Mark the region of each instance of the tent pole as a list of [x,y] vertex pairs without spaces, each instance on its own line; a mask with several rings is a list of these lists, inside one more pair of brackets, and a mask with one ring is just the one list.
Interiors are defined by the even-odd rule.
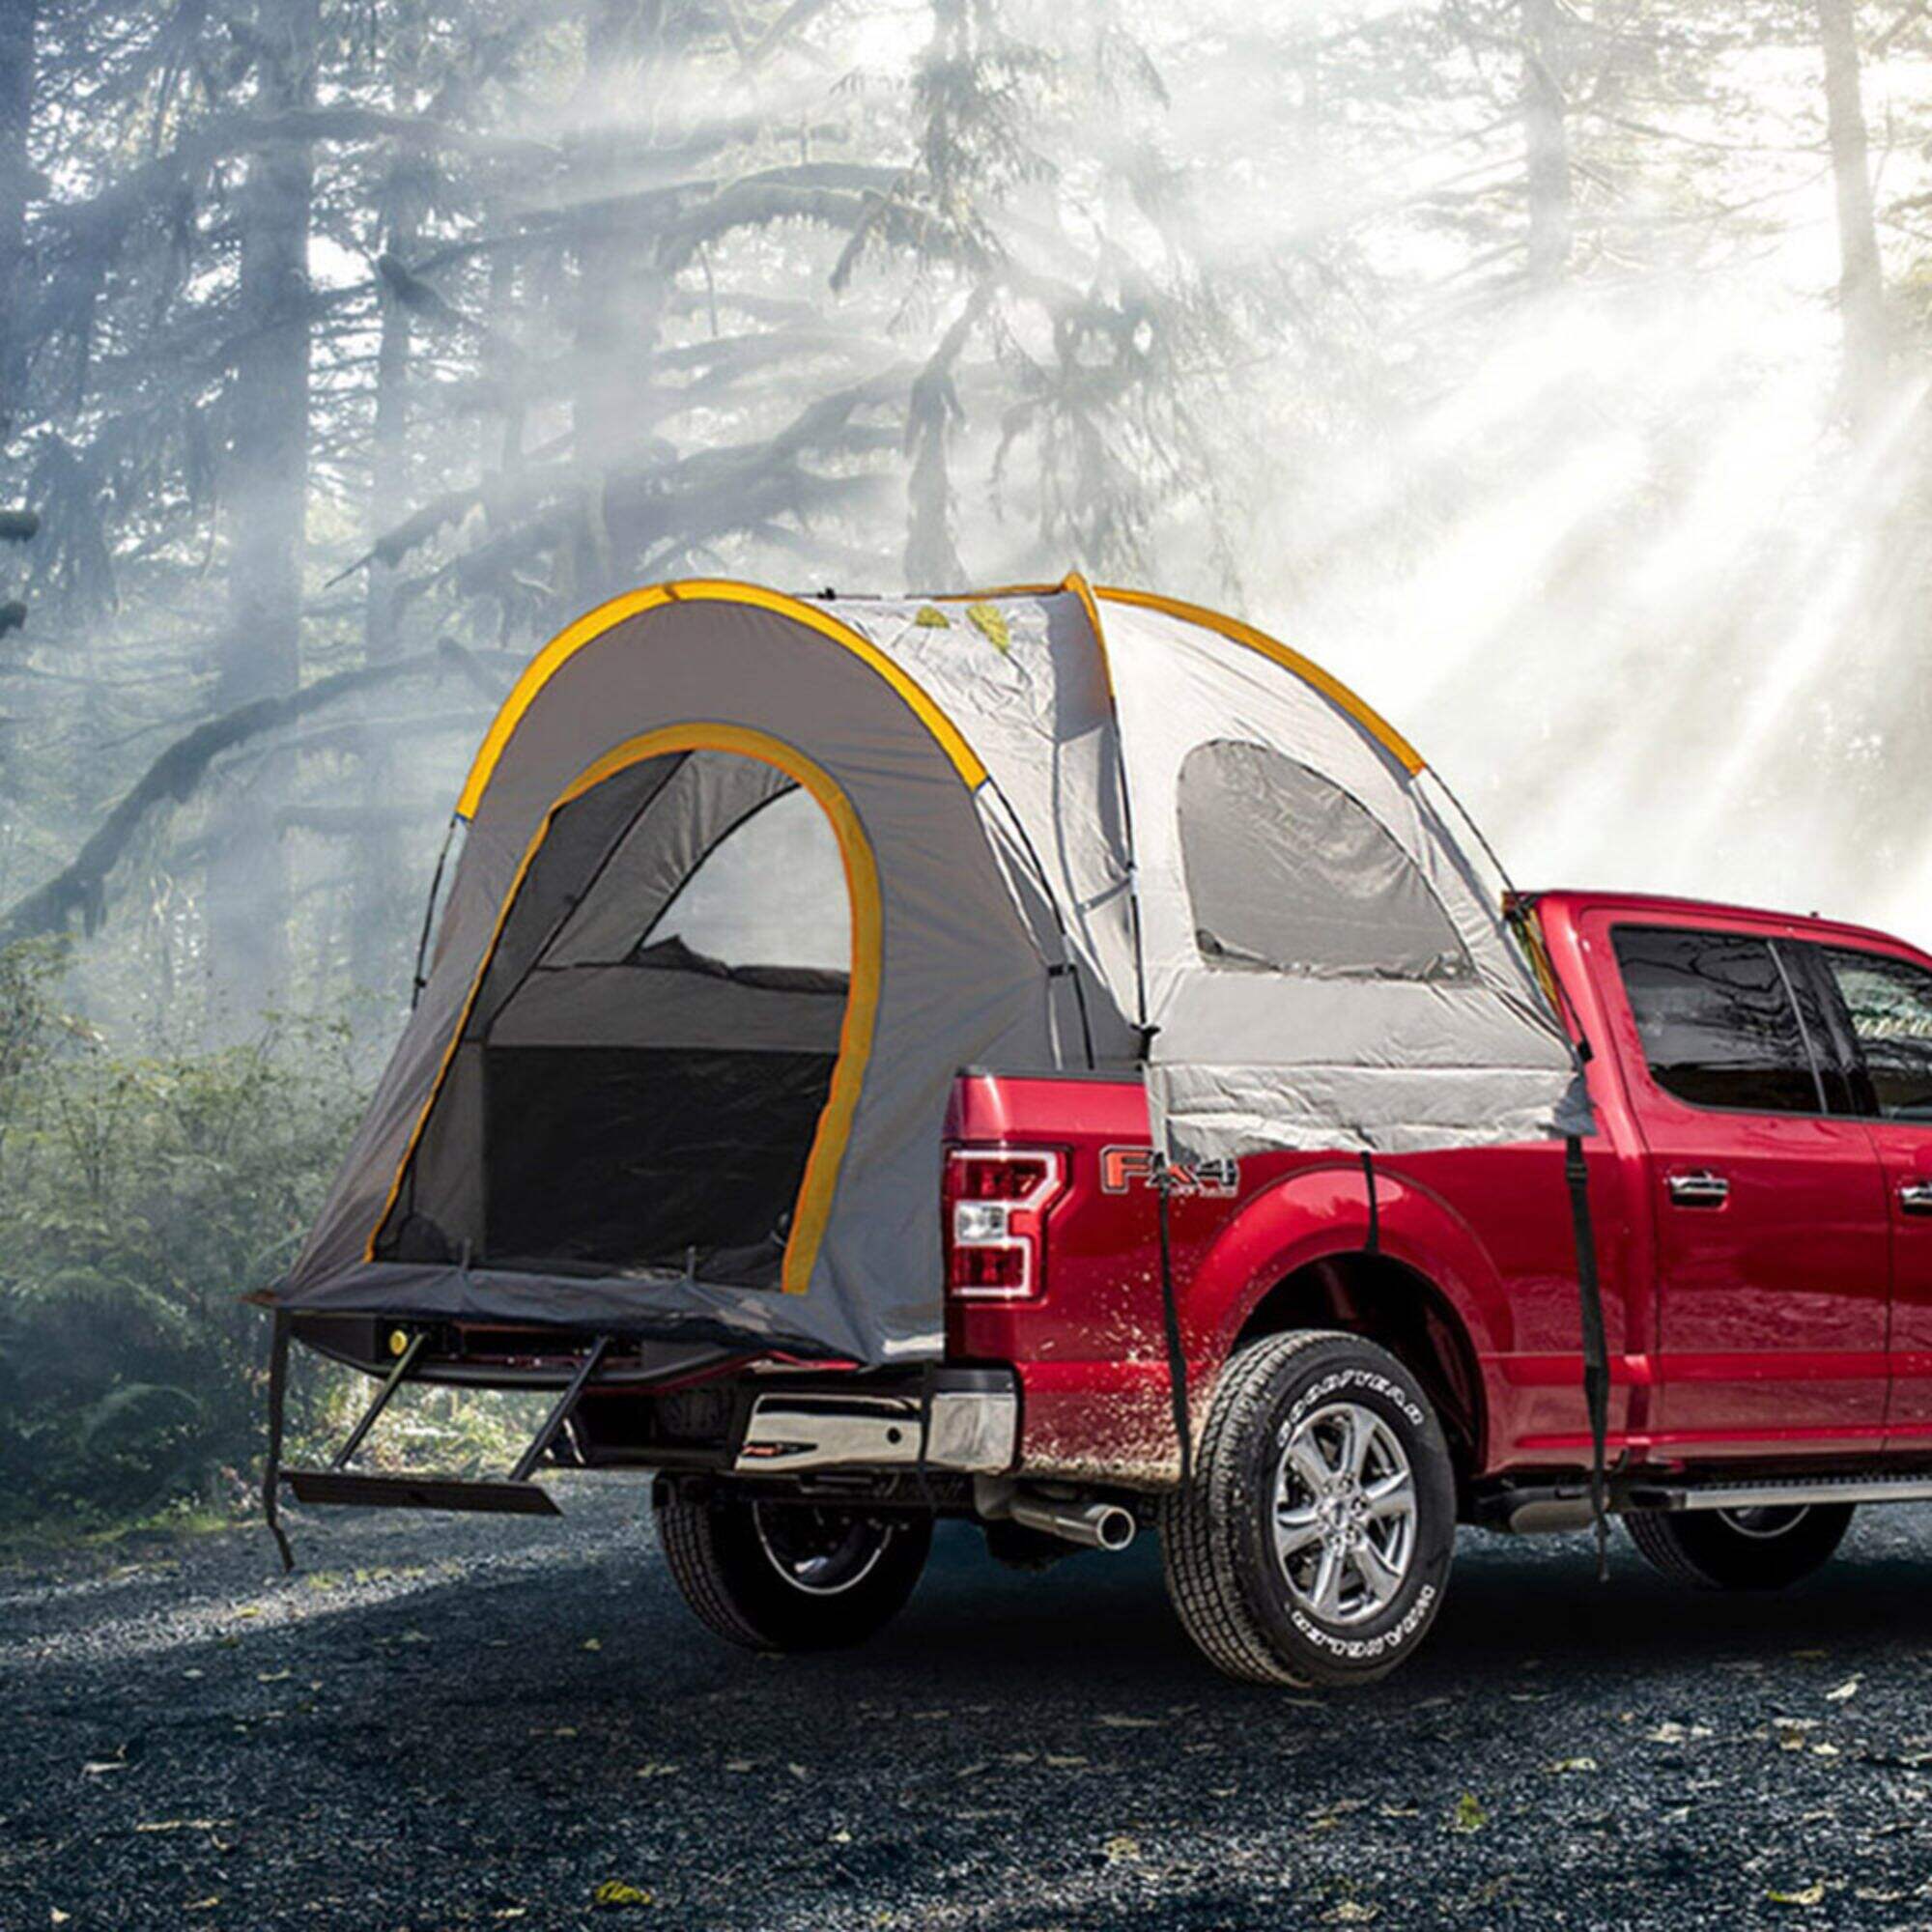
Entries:
[[509,1478],[510,1482],[524,1482],[530,1479],[546,1452],[570,1414],[611,1345],[610,1334],[598,1335],[573,1378],[514,1467]]
[[425,969],[439,897],[450,848],[459,823],[463,822],[460,812],[451,816],[440,850],[424,913],[412,976],[412,1011],[418,1003],[427,981]]
[[346,1467],[411,1371],[429,1339],[428,1330],[419,1330],[410,1340],[372,1402],[331,1461],[330,1468],[341,1469]]
[[[1152,1042],[1159,1029],[1150,1021],[1138,857],[1119,705],[1097,599],[1083,576],[1074,571],[1065,579],[1065,587],[1079,597],[1088,615],[1100,660],[1115,741],[1115,767],[1125,847],[1130,922],[1135,974],[1139,1054],[1145,1091]],[[1161,1281],[1163,1326],[1172,1412],[1179,1458],[1179,1487],[1188,1488],[1192,1477],[1191,1429],[1186,1354],[1179,1315],[1172,1256],[1171,1206],[1174,1179],[1162,1133],[1162,1144],[1152,1149]]]
[[1073,955],[1068,925],[1052,884],[1024,822],[991,774],[983,782],[1002,808],[1053,915],[1060,945],[1061,960],[1048,963],[1049,1023],[1053,1030],[1057,1067],[1060,1064],[1057,1018],[1052,1003],[1052,980],[1061,977],[1070,977],[1080,1025],[1087,1070],[1094,1070],[1095,1063],[1089,1010],[1077,962]]

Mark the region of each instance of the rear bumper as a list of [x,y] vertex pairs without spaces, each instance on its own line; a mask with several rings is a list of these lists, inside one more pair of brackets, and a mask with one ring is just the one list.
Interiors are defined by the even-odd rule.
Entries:
[[938,1472],[995,1475],[1009,1472],[1017,1457],[1020,1416],[1018,1382],[1011,1369],[944,1367],[933,1374],[929,1389],[901,1392],[770,1392],[755,1396],[732,1466],[738,1474],[784,1475],[833,1468],[927,1468]]

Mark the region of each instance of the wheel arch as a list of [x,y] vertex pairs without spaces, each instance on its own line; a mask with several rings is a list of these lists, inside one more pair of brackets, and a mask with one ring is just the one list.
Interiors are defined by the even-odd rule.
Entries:
[[1378,1164],[1374,1205],[1360,1162],[1336,1160],[1299,1170],[1246,1201],[1201,1260],[1189,1295],[1193,1351],[1214,1375],[1237,1347],[1256,1336],[1302,1326],[1328,1326],[1354,1332],[1386,1348],[1418,1376],[1443,1417],[1462,1484],[1483,1471],[1490,1449],[1490,1431],[1503,1392],[1490,1386],[1485,1367],[1512,1348],[1513,1321],[1506,1286],[1491,1256],[1466,1221],[1435,1191]]
[[1417,1377],[1440,1417],[1462,1492],[1483,1467],[1490,1412],[1479,1358],[1466,1327],[1449,1297],[1433,1282],[1406,1264],[1382,1253],[1357,1249],[1328,1255],[1296,1267],[1254,1301],[1231,1347],[1236,1350],[1261,1337],[1307,1328],[1334,1328],[1383,1347]]

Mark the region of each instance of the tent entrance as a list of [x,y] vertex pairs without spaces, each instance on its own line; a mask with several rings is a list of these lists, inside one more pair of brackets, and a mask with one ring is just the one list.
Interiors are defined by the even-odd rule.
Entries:
[[774,740],[732,732],[743,749],[701,742],[644,754],[566,793],[526,858],[394,1204],[375,1243],[381,1259],[469,1258],[478,1266],[544,1274],[677,1276],[751,1288],[804,1288],[862,1067],[877,979],[876,886],[858,823],[822,771]]
[[776,1286],[793,1208],[836,1057],[831,1053],[509,1047],[485,1054],[485,1261],[491,1265],[524,1270],[679,1271],[763,1287]]

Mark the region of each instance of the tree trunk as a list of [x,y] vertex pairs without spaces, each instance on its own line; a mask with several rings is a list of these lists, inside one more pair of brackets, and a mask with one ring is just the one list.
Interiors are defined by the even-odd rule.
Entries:
[[[389,987],[408,950],[402,942],[402,852],[396,817],[384,809],[394,803],[399,770],[387,740],[370,742],[362,762],[362,793],[367,814],[355,874],[356,882],[351,928],[351,966],[355,983],[365,990]],[[410,312],[396,289],[383,284],[377,358],[370,503],[371,533],[380,534],[408,515],[412,495],[409,465],[410,384],[412,344]],[[401,566],[377,554],[366,568],[365,662],[371,666],[391,663],[402,649],[397,589]],[[417,247],[421,202],[415,162],[399,151],[388,173],[384,242],[386,251],[408,266]],[[397,102],[400,113],[413,111],[412,98]]]
[[962,586],[965,575],[954,538],[954,499],[948,458],[954,414],[950,379],[928,373],[914,382],[908,406],[907,434],[912,455],[907,489],[908,515],[903,565],[907,588],[917,591],[952,591]]
[[[214,760],[270,732],[284,730],[348,697],[448,668],[464,671],[473,685],[484,674],[465,654],[444,643],[436,652],[397,658],[385,667],[365,667],[318,677],[291,696],[259,699],[196,725],[163,751],[90,836],[71,864],[0,914],[0,951],[20,940],[61,932],[76,915],[91,933],[108,917],[108,882],[150,816],[179,806],[193,794]],[[461,715],[445,710],[442,717],[453,725]],[[420,723],[410,724],[411,736],[420,737]],[[367,734],[356,724],[357,739]]]
[[[646,401],[652,359],[661,332],[664,287],[649,235],[624,233],[614,226],[579,244],[577,270],[572,432],[579,507],[557,584],[567,614],[586,609],[628,586],[635,561],[613,547],[605,509],[610,475],[627,456],[646,443],[653,428]],[[663,0],[590,0],[585,16],[585,73],[583,93],[593,127],[609,118],[620,100],[650,118],[678,98],[677,71],[687,12]],[[607,139],[586,135],[580,143],[579,190],[588,196],[620,192]]]
[[950,443],[955,424],[964,420],[952,372],[992,298],[992,283],[981,281],[948,330],[923,370],[913,381],[908,398],[907,441],[913,458],[908,482],[908,523],[904,560],[908,587],[916,590],[952,591],[965,587],[966,573],[956,548],[954,526],[955,504],[949,463]]
[[1868,423],[1882,397],[1889,370],[1890,344],[1869,168],[1867,129],[1861,99],[1861,65],[1852,0],[1816,0],[1824,67],[1829,140],[1834,185],[1840,254],[1839,294],[1844,351],[1845,404],[1856,428]]
[[1533,288],[1548,288],[1562,280],[1575,245],[1566,97],[1570,69],[1568,31],[1559,0],[1521,0],[1520,27],[1523,70],[1522,112],[1525,139],[1528,216],[1527,275]]
[[[27,283],[26,207],[34,188],[30,143],[34,99],[38,0],[0,0],[0,455],[4,451],[24,408],[28,355],[20,322]],[[20,734],[0,723],[0,798],[13,799],[16,790],[15,756]],[[0,581],[0,639],[25,618],[25,605],[19,601],[12,569]],[[0,540],[0,553],[12,546]]]
[[0,445],[10,438],[23,401],[27,350],[16,324],[23,304],[25,258],[25,211],[34,181],[29,146],[34,90],[38,0],[0,0]]
[[1324,156],[1324,79],[1321,55],[1329,28],[1321,4],[1299,10],[1291,37],[1291,61],[1298,83],[1293,110],[1299,165],[1314,176]]
[[[229,521],[229,628],[218,649],[214,707],[223,713],[259,698],[286,696],[298,685],[309,422],[310,326],[307,255],[313,178],[312,151],[305,142],[276,141],[251,154],[238,202],[240,330],[230,400],[231,434],[225,489]],[[213,838],[208,885],[212,1033],[247,1023],[282,994],[287,979],[287,879],[276,824],[279,798],[261,795],[281,770],[271,761],[252,794],[227,800]],[[318,0],[259,0],[256,111],[267,120],[314,106],[319,38]]]
[[[525,453],[526,411],[518,386],[521,378],[504,332],[518,294],[518,268],[510,251],[497,251],[490,265],[486,317],[491,327],[481,350],[484,371],[504,402],[499,421],[493,425],[487,418],[479,419],[477,464],[484,482],[483,506],[486,526],[494,535],[501,535],[510,525],[505,507],[518,501],[522,488]],[[507,648],[518,635],[518,603],[505,589],[497,596],[497,641]]]

